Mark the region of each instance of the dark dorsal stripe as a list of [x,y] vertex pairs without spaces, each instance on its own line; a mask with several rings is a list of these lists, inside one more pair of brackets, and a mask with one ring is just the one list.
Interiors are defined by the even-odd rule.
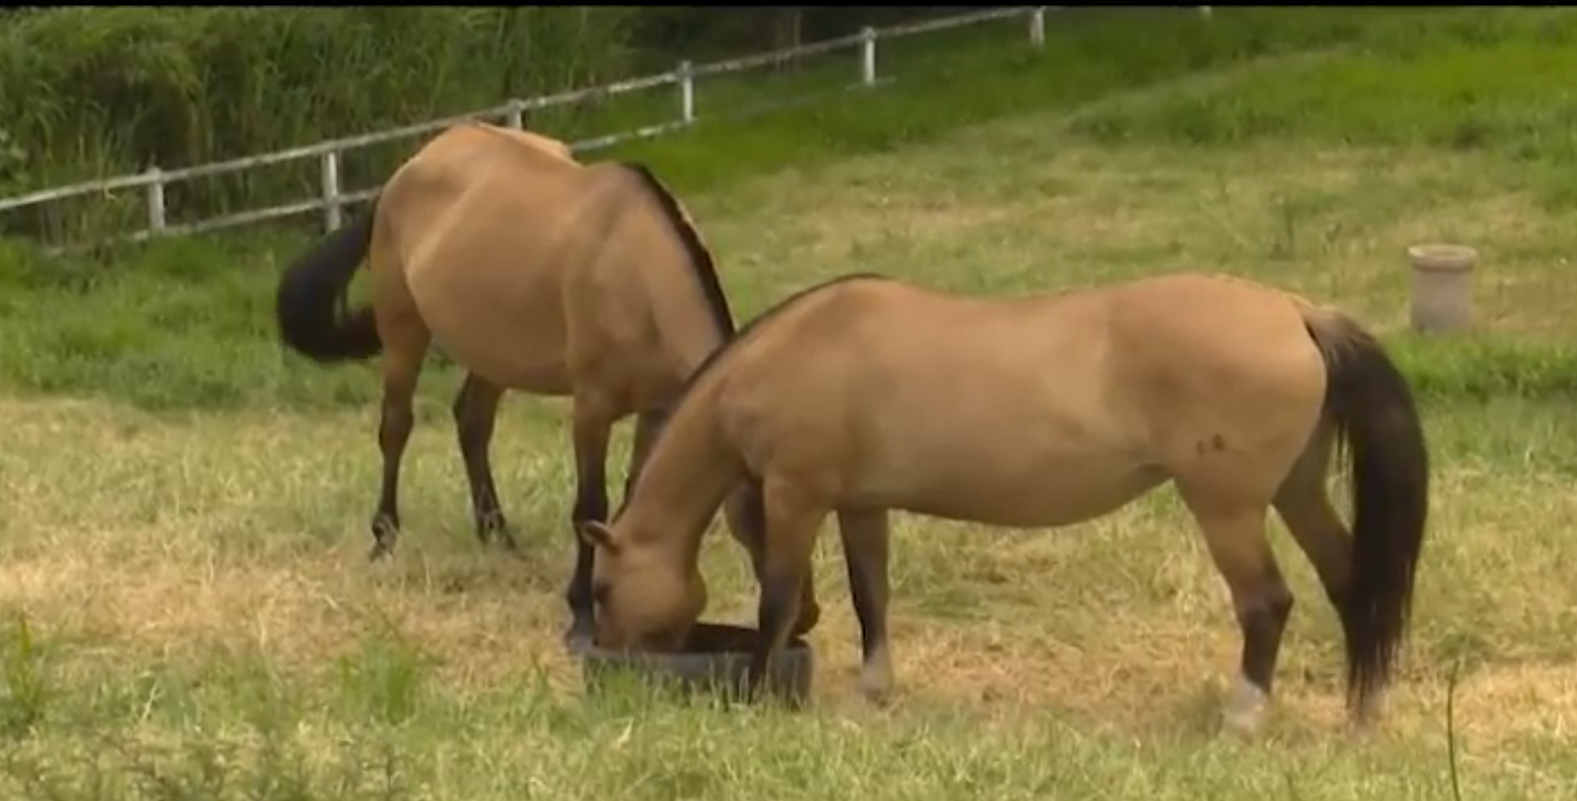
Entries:
[[701,287],[711,314],[725,342],[735,335],[735,322],[726,296],[720,282],[713,257],[676,199],[646,165],[635,162],[619,162],[622,166],[639,176],[643,184],[660,205],[688,254],[690,265]]

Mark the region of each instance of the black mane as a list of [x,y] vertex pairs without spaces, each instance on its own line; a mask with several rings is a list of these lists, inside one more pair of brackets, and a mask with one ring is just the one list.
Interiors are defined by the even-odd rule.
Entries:
[[735,322],[726,296],[720,282],[713,257],[680,207],[678,201],[645,165],[634,162],[620,162],[622,166],[638,176],[648,191],[658,202],[688,254],[690,265],[700,285],[719,332],[725,342],[735,334]]

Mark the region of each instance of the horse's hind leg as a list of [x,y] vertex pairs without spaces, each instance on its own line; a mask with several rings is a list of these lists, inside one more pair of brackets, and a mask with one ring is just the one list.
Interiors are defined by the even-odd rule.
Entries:
[[[619,417],[607,407],[582,395],[577,395],[574,404],[572,433],[576,474],[576,500],[572,512],[571,531],[578,531],[581,523],[593,520],[604,523],[608,515],[608,502],[606,482],[606,462],[612,426]],[[566,645],[572,650],[579,650],[591,644],[595,633],[594,602],[592,580],[594,548],[583,538],[575,534],[572,539],[576,547],[575,565],[565,597],[572,615],[572,623],[565,636]]]
[[1182,497],[1199,523],[1213,561],[1228,586],[1244,640],[1239,672],[1224,710],[1223,721],[1228,728],[1249,735],[1260,727],[1270,695],[1284,629],[1293,605],[1293,597],[1279,569],[1265,535],[1266,504],[1224,500],[1180,484]]
[[471,497],[477,537],[485,545],[496,537],[505,548],[515,551],[516,543],[508,528],[497,494],[490,462],[490,445],[503,389],[473,373],[468,372],[452,406],[459,447],[463,458]]
[[[1274,504],[1278,513],[1299,547],[1312,564],[1330,601],[1338,612],[1345,635],[1349,628],[1345,602],[1351,567],[1352,537],[1332,505],[1325,482],[1334,441],[1328,427],[1322,426],[1277,493]],[[1368,708],[1358,710],[1360,723],[1374,714],[1379,706],[1378,695]]]
[[1339,613],[1343,608],[1350,571],[1351,535],[1332,506],[1325,483],[1333,442],[1328,429],[1322,426],[1277,492],[1274,507],[1298,545],[1312,564],[1329,598]]
[[382,365],[384,388],[378,436],[383,465],[379,501],[370,526],[375,543],[368,558],[377,560],[391,553],[399,536],[398,488],[403,454],[414,424],[412,403],[430,336],[424,325],[418,320],[403,321],[401,326],[379,325],[380,335],[386,345]]
[[868,700],[884,704],[891,692],[893,681],[888,639],[887,620],[890,591],[888,567],[890,538],[889,515],[886,510],[856,511],[840,510],[837,515],[846,564],[852,601],[861,629],[862,661],[860,688]]

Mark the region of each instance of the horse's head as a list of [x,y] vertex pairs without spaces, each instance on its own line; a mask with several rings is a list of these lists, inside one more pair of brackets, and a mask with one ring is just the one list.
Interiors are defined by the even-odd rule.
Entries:
[[593,583],[597,627],[596,644],[603,648],[655,652],[679,651],[707,603],[706,587],[698,571],[673,558],[649,538],[634,538],[627,532],[629,517],[606,525],[591,520],[580,525],[578,534],[595,548]]

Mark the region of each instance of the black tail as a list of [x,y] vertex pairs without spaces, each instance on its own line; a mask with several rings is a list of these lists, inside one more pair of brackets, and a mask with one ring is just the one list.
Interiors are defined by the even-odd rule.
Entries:
[[276,311],[281,339],[291,349],[320,363],[366,359],[381,352],[381,347],[371,307],[347,309],[346,293],[350,283],[369,249],[378,200],[376,196],[362,212],[347,225],[329,235],[288,267],[280,278],[276,296]]
[[1326,404],[1350,463],[1353,519],[1353,543],[1350,580],[1342,607],[1348,662],[1347,692],[1350,707],[1366,712],[1388,682],[1409,622],[1416,570],[1425,533],[1429,501],[1429,458],[1422,425],[1410,387],[1374,337],[1347,318],[1330,317],[1309,326],[1325,358],[1329,377]]

